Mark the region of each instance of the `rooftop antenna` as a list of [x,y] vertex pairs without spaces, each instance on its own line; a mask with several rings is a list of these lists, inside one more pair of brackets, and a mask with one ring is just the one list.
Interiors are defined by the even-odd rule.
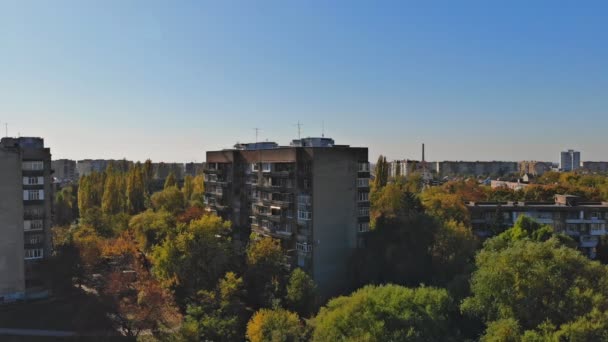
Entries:
[[324,119],[322,122],[322,137],[323,139],[325,134],[324,123]]
[[255,127],[257,128],[254,128],[255,132],[255,146],[257,150],[258,141],[258,137],[260,129],[260,128]]
[[298,132],[298,139],[301,139],[301,126],[302,126],[304,125],[300,123],[298,119],[297,125],[296,123],[295,126],[297,126]]

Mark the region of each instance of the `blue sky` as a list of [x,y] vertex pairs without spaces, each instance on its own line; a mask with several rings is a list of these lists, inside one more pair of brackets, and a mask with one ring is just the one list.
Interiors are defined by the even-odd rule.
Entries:
[[391,158],[420,158],[420,144],[425,141],[429,160],[513,160],[532,159],[557,161],[560,149],[581,149],[583,160],[608,160],[606,134],[608,122],[608,3],[604,1],[158,1],[47,1],[0,1],[0,125],[9,122],[9,135],[43,135],[55,158],[118,158],[175,161],[204,160],[204,151],[255,139],[254,127],[261,127],[260,138],[286,143],[297,135],[296,121],[303,122],[302,134],[319,136],[323,122],[326,133],[339,143],[370,147],[370,160],[382,153]]

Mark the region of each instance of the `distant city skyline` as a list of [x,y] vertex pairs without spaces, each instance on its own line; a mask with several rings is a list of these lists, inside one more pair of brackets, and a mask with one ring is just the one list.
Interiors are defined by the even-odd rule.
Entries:
[[608,46],[602,43],[608,30],[608,3],[601,1],[557,3],[551,1],[494,3],[478,1],[418,3],[337,1],[281,2],[117,1],[91,2],[57,0],[0,3],[0,42],[3,48],[0,69],[0,130],[2,136],[7,121],[9,136],[43,136],[55,159],[120,159],[177,162],[204,161],[205,152],[255,140],[254,127],[261,128],[259,139],[285,144],[297,137],[296,122],[303,122],[302,136],[320,136],[323,130],[339,144],[369,147],[370,162],[383,153],[390,159],[420,159],[420,144],[427,145],[427,160],[536,160],[558,162],[561,150],[581,150],[581,161],[608,161],[605,136],[608,119]]

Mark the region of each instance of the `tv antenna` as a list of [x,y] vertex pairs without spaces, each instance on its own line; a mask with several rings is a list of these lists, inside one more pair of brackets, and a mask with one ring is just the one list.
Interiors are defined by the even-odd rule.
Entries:
[[262,129],[255,127],[257,128],[253,128],[255,131],[255,145],[257,149],[258,139],[259,131]]
[[295,126],[297,127],[298,131],[298,139],[301,139],[301,127],[304,125],[300,123],[298,119],[297,125],[296,123]]
[[322,121],[322,122],[322,137],[323,139],[325,134],[324,121]]

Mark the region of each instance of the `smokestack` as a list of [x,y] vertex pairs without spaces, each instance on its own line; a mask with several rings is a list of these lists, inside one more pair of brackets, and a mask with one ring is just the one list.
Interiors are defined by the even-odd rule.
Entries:
[[425,159],[425,145],[423,142],[422,147],[422,160],[424,163]]

